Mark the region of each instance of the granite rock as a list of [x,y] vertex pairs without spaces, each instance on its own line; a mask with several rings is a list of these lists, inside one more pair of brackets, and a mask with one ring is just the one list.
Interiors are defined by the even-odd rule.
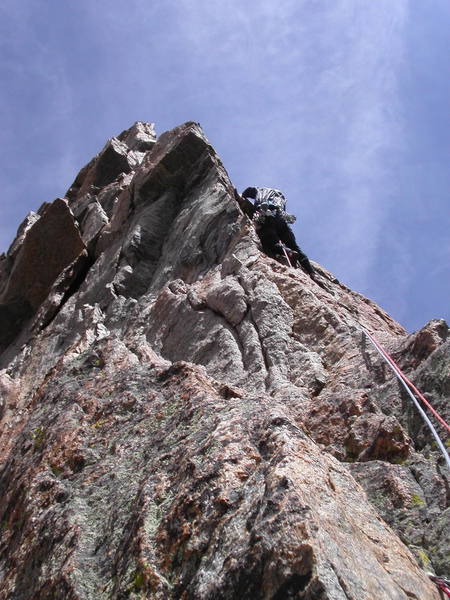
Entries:
[[[372,600],[376,598],[438,600],[439,594],[423,570],[448,571],[448,472],[428,433],[392,376],[360,330],[363,325],[376,336],[448,419],[449,383],[448,325],[436,320],[412,336],[372,301],[349,289],[316,262],[317,281],[262,254],[255,231],[221,161],[197,124],[190,121],[156,138],[152,124],[138,123],[115,138],[82,170],[64,199],[44,207],[36,220],[23,226],[15,246],[0,262],[0,296],[3,307],[19,296],[29,308],[4,338],[0,360],[0,496],[0,600],[65,598],[73,600],[122,599],[245,599]],[[48,260],[34,251],[41,230],[46,232]],[[58,237],[64,230],[72,241],[62,254]]]

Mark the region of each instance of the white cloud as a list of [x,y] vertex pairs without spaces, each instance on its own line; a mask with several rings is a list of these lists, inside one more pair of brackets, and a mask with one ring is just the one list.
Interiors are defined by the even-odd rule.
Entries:
[[[2,210],[2,222],[1,241],[4,248],[11,239],[11,230],[7,226],[14,215],[12,232],[28,210],[37,208],[44,201],[64,192],[64,186],[75,169],[72,140],[75,127],[72,121],[73,95],[63,58],[63,53],[56,52],[47,38],[35,29],[35,20],[39,12],[39,6],[34,2],[18,3],[7,1],[0,9],[2,52],[0,62],[0,72],[4,93],[0,101],[0,110],[4,143],[0,149],[1,162],[5,167],[0,176],[0,184],[5,195]],[[20,152],[20,161],[11,162],[11,149]],[[28,205],[25,211],[18,212],[25,201]],[[31,196],[29,188],[35,188],[35,193]],[[63,130],[67,135],[61,137]]]
[[[55,4],[50,8],[36,0],[4,1],[0,10],[0,27],[4,73],[8,93],[0,108],[8,143],[1,158],[11,171],[3,177],[4,191],[10,178],[15,181],[11,204],[20,198],[36,207],[35,193],[48,201],[55,176],[67,187],[76,170],[100,149],[105,140],[138,119],[155,121],[159,132],[191,119],[200,121],[239,189],[252,184],[273,185],[286,191],[291,210],[301,217],[296,231],[305,250],[354,288],[364,291],[385,283],[379,268],[384,236],[391,232],[388,221],[394,202],[405,204],[409,185],[417,189],[414,203],[423,211],[423,196],[431,186],[426,174],[408,177],[427,153],[428,174],[438,198],[441,192],[443,160],[434,168],[430,168],[437,130],[444,141],[443,127],[430,128],[428,106],[442,106],[428,89],[420,123],[410,117],[405,133],[404,111],[407,100],[398,80],[411,65],[410,29],[420,28],[416,60],[431,86],[442,79],[442,68],[435,72],[428,56],[439,57],[444,46],[443,27],[439,23],[440,41],[435,49],[421,31],[436,31],[436,23],[417,22],[417,5],[405,0],[263,0],[251,3],[234,0],[133,0],[126,4],[118,0],[80,0],[75,4]],[[405,167],[405,138],[416,134],[417,154],[408,157],[416,162]],[[398,266],[407,262],[414,243],[396,251]],[[410,270],[399,269],[406,274],[400,285],[407,287]],[[420,135],[427,131],[428,146],[424,150]],[[13,225],[14,229],[30,206],[25,207]],[[440,18],[429,12],[430,22]],[[403,166],[402,180],[396,175]]]

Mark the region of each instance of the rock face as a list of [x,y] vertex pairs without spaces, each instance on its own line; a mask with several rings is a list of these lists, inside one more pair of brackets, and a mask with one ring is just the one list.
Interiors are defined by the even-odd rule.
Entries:
[[344,286],[317,264],[318,282],[263,255],[253,228],[220,161],[197,124],[189,122],[157,138],[151,125],[138,123],[112,140],[80,173],[64,198],[46,205],[25,220],[9,252],[0,259],[0,461],[0,599],[6,599],[276,599],[295,598],[312,600],[439,599],[439,595],[422,568],[444,574],[449,566],[449,472],[414,407],[358,328],[362,325],[374,333],[444,416],[450,389],[448,326],[437,320],[410,336],[374,303]]

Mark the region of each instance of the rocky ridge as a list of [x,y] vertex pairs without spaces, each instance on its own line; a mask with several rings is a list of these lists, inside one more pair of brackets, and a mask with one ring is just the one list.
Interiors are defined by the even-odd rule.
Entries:
[[263,255],[254,230],[222,164],[197,123],[187,123],[157,138],[151,124],[138,123],[107,143],[101,152],[82,170],[64,198],[46,204],[26,218],[8,252],[0,257],[0,525],[0,599],[123,599],[128,598],[370,600],[377,598],[436,600],[440,596],[423,570],[449,573],[449,475],[431,437],[400,386],[359,330],[362,325],[376,336],[447,419],[450,387],[448,325],[436,319],[411,336],[377,305],[342,284],[316,263],[320,283]]

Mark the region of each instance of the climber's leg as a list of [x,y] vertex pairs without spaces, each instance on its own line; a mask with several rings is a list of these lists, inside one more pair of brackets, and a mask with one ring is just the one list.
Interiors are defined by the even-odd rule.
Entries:
[[263,250],[269,257],[275,257],[282,253],[282,252],[278,244],[280,239],[277,231],[277,227],[274,216],[266,216],[262,224],[257,227],[257,232],[261,242]]

